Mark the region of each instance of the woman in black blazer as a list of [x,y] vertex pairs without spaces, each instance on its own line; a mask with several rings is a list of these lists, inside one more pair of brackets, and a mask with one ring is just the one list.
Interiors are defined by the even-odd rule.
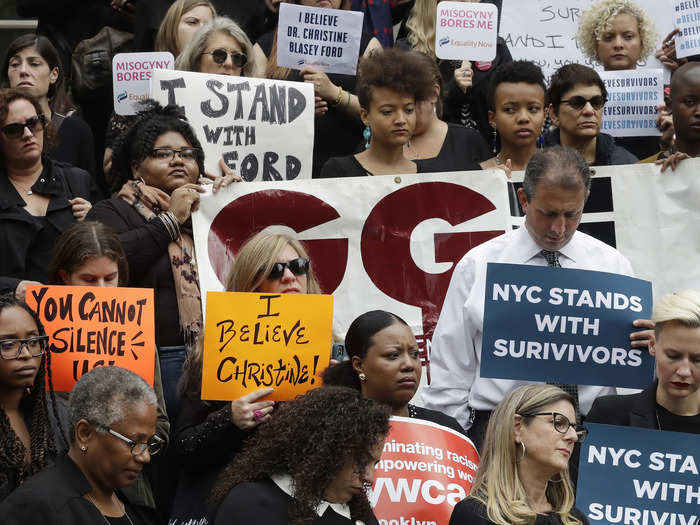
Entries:
[[700,291],[686,290],[662,297],[654,307],[653,320],[655,324],[656,341],[651,344],[650,352],[656,359],[656,374],[658,379],[648,388],[637,394],[623,396],[619,395],[601,397],[595,401],[585,422],[610,424],[700,434]]

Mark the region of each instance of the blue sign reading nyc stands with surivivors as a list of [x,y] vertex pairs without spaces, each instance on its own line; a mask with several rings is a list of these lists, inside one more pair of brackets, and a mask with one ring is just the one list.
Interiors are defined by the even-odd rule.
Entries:
[[645,388],[651,383],[653,376],[653,360],[646,349],[630,347],[629,334],[637,329],[632,324],[635,319],[651,318],[652,302],[651,282],[612,273],[528,265],[488,263],[486,278],[481,370],[481,377],[635,388]]
[[581,447],[577,488],[576,505],[587,517],[591,525],[698,525],[700,510],[700,435],[639,428],[586,423],[589,434]]

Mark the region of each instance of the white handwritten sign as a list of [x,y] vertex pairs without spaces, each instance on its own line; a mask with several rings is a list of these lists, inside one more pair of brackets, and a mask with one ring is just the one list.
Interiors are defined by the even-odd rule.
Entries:
[[437,56],[442,59],[459,60],[472,60],[489,61],[494,59],[496,54],[498,10],[493,4],[469,3],[454,1],[445,1],[437,4],[436,35],[435,48]]
[[[503,0],[500,31],[500,35],[505,41],[514,59],[531,60],[543,69],[546,78],[550,77],[554,71],[563,65],[571,63],[581,63],[597,69],[603,69],[597,63],[586,58],[578,48],[576,38],[581,13],[592,5],[595,0]],[[635,0],[649,15],[655,24],[659,37],[655,47],[659,48],[664,35],[668,34],[674,27],[675,20],[669,16],[673,6],[673,0]],[[644,62],[640,62],[639,67],[663,68],[662,64],[652,55]]]
[[154,70],[151,85],[152,98],[164,104],[175,104],[184,108],[186,116],[202,145],[205,155],[205,169],[211,173],[220,173],[219,162],[222,156],[227,165],[247,181],[288,180],[311,177],[314,131],[314,96],[313,85],[306,83],[177,71]]
[[280,66],[296,69],[301,69],[306,66],[312,66],[328,73],[336,73],[352,75],[356,73],[364,15],[360,12],[302,6],[283,2],[280,6],[278,32],[277,61]]
[[661,132],[656,128],[657,110],[658,105],[663,103],[664,72],[660,69],[639,69],[620,71],[600,71],[601,78],[605,84],[608,94],[608,101],[604,108],[603,119],[601,131],[617,137],[634,136],[658,136]]
[[700,0],[675,0],[674,4],[674,18],[675,26],[681,30],[675,38],[676,42],[676,55],[680,58],[686,57],[700,53]]
[[121,53],[114,56],[112,64],[113,72],[113,86],[114,108],[115,113],[121,115],[136,115],[138,103],[149,98],[152,69],[174,69],[174,56],[169,52],[147,52],[145,53]]

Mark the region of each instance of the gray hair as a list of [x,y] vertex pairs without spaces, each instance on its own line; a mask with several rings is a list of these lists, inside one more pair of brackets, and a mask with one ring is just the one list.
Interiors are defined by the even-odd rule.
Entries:
[[69,418],[71,442],[74,441],[76,424],[83,419],[93,424],[107,427],[127,417],[127,409],[138,403],[144,403],[154,407],[158,406],[154,389],[143,379],[135,373],[125,369],[114,366],[102,366],[94,369],[81,377],[72,390],[69,400]]
[[572,148],[557,145],[536,152],[531,158],[527,164],[523,181],[523,189],[529,201],[534,198],[536,189],[540,181],[546,177],[551,184],[568,189],[578,189],[583,186],[587,194],[590,189],[591,169],[581,154]]
[[248,60],[246,65],[241,72],[242,76],[251,76],[254,66],[253,46],[249,38],[243,29],[231,19],[227,17],[219,16],[211,20],[198,29],[190,40],[178,56],[175,62],[175,69],[185,71],[189,71],[198,72],[200,68],[201,58],[207,47],[210,38],[212,34],[219,33],[227,34],[233,38],[241,45]]

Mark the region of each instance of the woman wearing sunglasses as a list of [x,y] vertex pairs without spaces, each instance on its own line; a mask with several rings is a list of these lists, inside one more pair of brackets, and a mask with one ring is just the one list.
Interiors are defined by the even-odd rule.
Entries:
[[[64,68],[60,62],[59,53],[49,39],[44,36],[31,33],[20,36],[9,44],[0,73],[0,84],[5,87],[17,88],[36,98],[57,139],[55,147],[49,152],[52,158],[81,168],[92,174],[96,172],[95,156],[92,132],[85,121],[76,114],[76,109],[64,85],[65,79]],[[102,190],[106,191],[103,177],[95,177]]]
[[638,394],[600,397],[595,401],[585,422],[619,425],[700,434],[700,292],[693,290],[684,290],[663,297],[655,303],[652,319],[655,323],[655,341],[650,347],[650,353],[655,357],[656,369],[656,379],[653,384]]
[[100,199],[100,193],[89,173],[81,169],[48,158],[44,153],[46,138],[45,120],[38,102],[25,92],[14,89],[0,91],[0,223],[4,226],[0,230],[0,247],[4,255],[0,260],[0,293],[13,292],[19,299],[24,299],[27,285],[46,282],[48,262],[56,240],[64,230],[76,221],[82,221],[91,207],[91,203]]
[[[48,372],[52,355],[46,351],[48,338],[36,314],[27,305],[10,294],[0,296],[0,502],[28,478],[52,464],[60,450],[66,449],[67,409],[62,401],[56,399]],[[47,377],[49,386],[46,392]]]
[[[598,0],[582,13],[576,37],[578,45],[588,59],[601,64],[606,71],[635,70],[638,62],[647,60],[654,52],[659,38],[652,19],[642,7],[630,0]],[[616,143],[625,148],[642,160],[659,152],[659,137],[650,136],[640,137],[615,137]],[[663,104],[663,100],[659,100],[655,105]]]
[[39,523],[46,525],[91,525],[102,523],[137,525],[149,525],[157,523],[153,510],[127,497],[121,491],[135,481],[144,467],[163,447],[163,442],[155,435],[156,423],[156,397],[151,387],[141,378],[132,372],[113,366],[97,368],[82,376],[72,391],[69,404],[70,446],[68,453],[59,457],[54,465],[46,469],[26,482],[0,505],[4,525]]
[[569,461],[576,442],[581,442],[585,437],[585,429],[575,426],[574,398],[554,385],[531,384],[514,389],[496,406],[487,429],[483,451],[477,474],[468,497],[455,505],[449,525],[509,525],[513,523],[531,523],[555,525],[587,525],[587,519],[574,505],[574,492],[568,471]]
[[560,144],[576,149],[591,166],[630,164],[637,162],[637,158],[627,150],[616,144],[610,135],[600,132],[604,106],[607,100],[607,91],[604,83],[596,71],[589,67],[578,64],[568,64],[558,69],[551,78],[547,96],[549,103],[549,114],[555,127],[545,137],[545,146]]
[[199,28],[176,59],[175,67],[179,70],[237,76],[251,76],[254,69],[254,62],[252,58],[252,44],[242,28],[229,18],[225,17],[216,17]]
[[[188,355],[183,376],[183,393],[182,408],[171,442],[170,453],[181,468],[174,507],[170,517],[170,522],[183,523],[194,522],[210,517],[211,510],[206,505],[211,489],[222,469],[238,453],[244,442],[260,424],[273,417],[274,402],[263,399],[273,391],[270,387],[248,394],[231,402],[210,402],[201,400],[202,342]],[[307,251],[298,240],[286,234],[266,230],[253,236],[238,250],[226,284],[226,291],[274,293],[321,293]]]

